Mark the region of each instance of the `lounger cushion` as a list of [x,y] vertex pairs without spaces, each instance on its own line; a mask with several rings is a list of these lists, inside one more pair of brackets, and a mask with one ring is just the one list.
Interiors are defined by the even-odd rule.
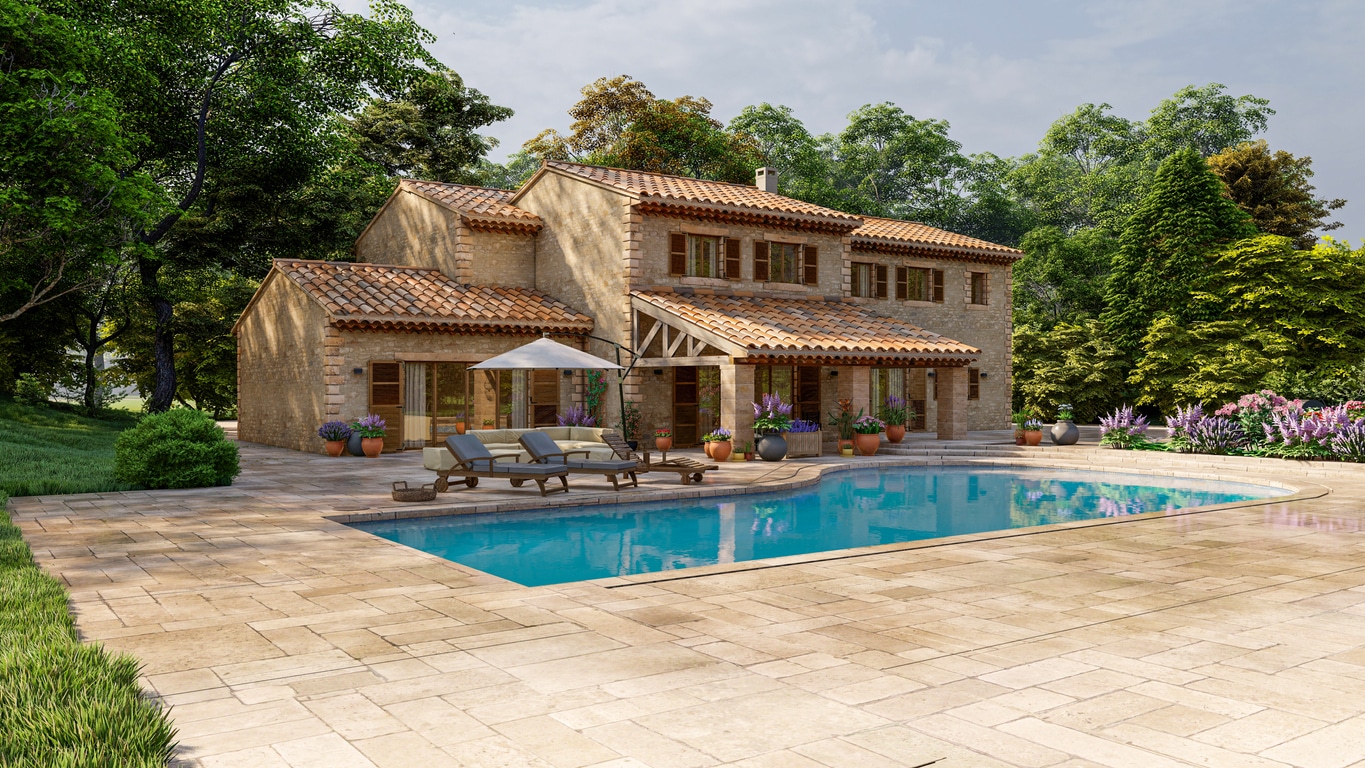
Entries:
[[553,476],[567,472],[566,467],[543,464],[510,464],[496,463],[493,467],[493,472],[498,473]]
[[629,472],[637,469],[637,463],[633,461],[613,460],[589,460],[585,461],[571,460],[567,463],[570,469],[578,469],[600,471]]

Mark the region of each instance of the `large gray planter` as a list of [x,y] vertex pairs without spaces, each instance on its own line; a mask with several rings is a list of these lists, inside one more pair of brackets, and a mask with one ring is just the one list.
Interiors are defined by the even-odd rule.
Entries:
[[786,457],[788,450],[787,441],[779,434],[770,434],[759,437],[756,448],[761,459],[772,462],[781,461]]
[[1050,431],[1050,436],[1051,440],[1054,445],[1064,446],[1073,445],[1078,442],[1080,434],[1078,429],[1072,420],[1059,420],[1053,426]]
[[362,436],[357,432],[353,432],[352,436],[348,439],[347,446],[347,452],[353,456],[364,456],[362,445]]

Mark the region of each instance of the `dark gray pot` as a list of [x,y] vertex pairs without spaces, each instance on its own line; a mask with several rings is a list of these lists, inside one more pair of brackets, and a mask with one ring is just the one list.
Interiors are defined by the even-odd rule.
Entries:
[[788,442],[779,434],[769,434],[759,438],[756,448],[761,459],[772,462],[781,461],[786,457],[788,450]]
[[358,432],[352,434],[347,443],[347,451],[350,455],[357,456],[364,456],[362,445],[362,437]]
[[1069,420],[1059,421],[1050,429],[1050,436],[1051,440],[1054,445],[1065,446],[1073,445],[1078,442],[1080,433],[1074,422]]

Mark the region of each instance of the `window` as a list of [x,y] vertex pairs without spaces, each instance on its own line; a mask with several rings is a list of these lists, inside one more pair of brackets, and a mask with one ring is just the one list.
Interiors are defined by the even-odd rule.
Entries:
[[851,266],[851,276],[850,295],[854,297],[871,297],[873,290],[873,265],[865,263],[853,262]]
[[720,247],[720,238],[709,236],[687,235],[688,244],[686,275],[696,277],[720,277],[718,258]]
[[969,303],[977,305],[986,305],[988,302],[988,273],[980,272],[968,272],[969,288]]
[[937,303],[943,303],[945,300],[944,295],[945,279],[943,270],[932,270],[932,281],[931,281],[933,296],[933,301]]
[[980,369],[976,368],[968,368],[968,389],[967,400],[980,400]]
[[799,275],[800,245],[794,244],[769,242],[769,282],[796,283],[800,282]]
[[897,267],[897,298],[901,300],[916,301],[931,301],[933,297],[933,270],[927,268],[905,267]]

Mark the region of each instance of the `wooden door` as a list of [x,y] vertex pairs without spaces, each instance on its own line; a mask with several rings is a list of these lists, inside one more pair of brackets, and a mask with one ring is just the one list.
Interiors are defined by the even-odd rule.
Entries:
[[536,370],[531,372],[531,384],[529,388],[532,427],[557,426],[560,395],[559,384],[560,372],[556,370]]
[[370,384],[369,411],[382,417],[387,423],[383,451],[390,452],[399,450],[403,443],[403,365],[395,361],[371,361],[369,366]]
[[698,371],[696,367],[673,368],[674,376],[673,430],[675,447],[694,447],[699,441],[698,428]]
[[795,389],[795,416],[800,419],[818,423],[822,421],[821,409],[821,392],[820,373],[821,369],[817,366],[799,366],[797,372],[797,381]]

